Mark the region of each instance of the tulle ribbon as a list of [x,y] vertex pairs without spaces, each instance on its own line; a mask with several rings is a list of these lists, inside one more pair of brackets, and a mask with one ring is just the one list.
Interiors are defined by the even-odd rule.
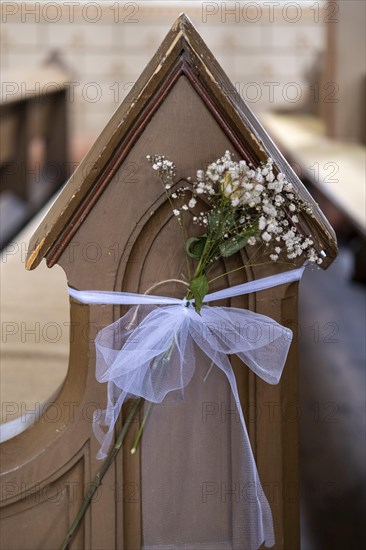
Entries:
[[[95,435],[101,444],[97,459],[105,458],[114,436],[114,427],[124,401],[130,397],[141,397],[153,403],[161,403],[169,393],[178,390],[184,393],[196,370],[197,347],[208,359],[208,364],[214,365],[222,371],[228,379],[240,418],[244,437],[244,451],[247,475],[256,486],[261,488],[241,406],[235,376],[228,355],[236,355],[257,375],[269,384],[277,384],[280,379],[292,338],[292,332],[269,317],[243,309],[229,307],[203,306],[199,315],[195,310],[191,301],[168,297],[104,291],[80,291],[69,288],[70,295],[82,303],[95,304],[124,304],[138,306],[132,308],[120,319],[99,331],[96,340],[96,377],[99,382],[108,384],[108,402],[106,410],[95,412],[93,427]],[[266,289],[301,279],[304,267],[232,287],[205,295],[205,303]],[[263,541],[270,547],[274,544],[273,526],[270,508],[262,490],[258,498],[259,532],[247,548],[254,548]]]

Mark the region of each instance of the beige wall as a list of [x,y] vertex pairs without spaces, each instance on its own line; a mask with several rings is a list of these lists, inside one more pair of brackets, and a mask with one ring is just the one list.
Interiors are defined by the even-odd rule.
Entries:
[[300,108],[317,90],[309,92],[305,77],[324,47],[324,11],[321,2],[290,2],[274,7],[280,2],[269,2],[265,7],[262,2],[194,2],[180,3],[139,1],[121,4],[106,2],[71,2],[75,7],[67,6],[67,2],[3,3],[1,38],[3,80],[6,84],[8,71],[16,68],[20,70],[39,64],[54,50],[58,50],[71,73],[75,91],[70,99],[72,127],[77,134],[97,135],[132,85],[157,48],[177,16],[184,9],[243,96],[256,111],[279,107],[287,109]]

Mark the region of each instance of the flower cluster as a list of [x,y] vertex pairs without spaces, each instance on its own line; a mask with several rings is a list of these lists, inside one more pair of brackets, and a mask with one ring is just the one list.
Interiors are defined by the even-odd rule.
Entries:
[[[175,200],[185,198],[186,194],[190,189],[189,187],[180,187],[173,192],[171,189],[174,184],[174,179],[176,175],[175,169],[176,167],[174,163],[166,158],[162,155],[156,155],[152,157],[147,155],[147,160],[152,163],[152,168],[158,172],[166,193],[171,200]],[[196,204],[196,200],[192,197],[189,202],[188,205],[184,204],[179,208],[173,208],[173,214],[179,219],[181,215],[181,212],[188,211],[189,208],[193,208]]]
[[[172,210],[179,219],[184,212],[191,212],[193,222],[206,228],[206,237],[213,243],[211,252],[207,260],[208,264],[221,256],[230,255],[246,245],[264,245],[272,262],[284,258],[291,260],[303,255],[311,262],[319,264],[323,261],[315,251],[311,236],[305,236],[298,229],[299,219],[298,215],[302,212],[311,213],[311,208],[293,192],[293,186],[282,173],[275,174],[272,158],[268,158],[266,162],[255,168],[244,160],[234,161],[230,152],[226,151],[224,155],[208,166],[206,171],[198,170],[190,192],[188,187],[182,187],[171,193],[175,175],[175,164],[163,156],[148,157],[154,170],[158,171],[170,199],[178,201]],[[209,209],[204,211],[198,210],[198,200],[201,196],[209,205]],[[193,257],[192,250],[188,245],[186,252]],[[197,249],[197,238],[193,243]]]

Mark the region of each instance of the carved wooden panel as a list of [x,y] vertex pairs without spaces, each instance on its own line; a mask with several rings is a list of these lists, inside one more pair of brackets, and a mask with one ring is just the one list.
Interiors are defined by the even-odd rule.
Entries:
[[[34,487],[30,490],[26,490],[26,486],[19,486],[17,482],[9,482],[2,484],[2,496],[9,497],[13,494],[17,494],[17,499],[1,511],[1,548],[9,550],[25,549],[30,550],[50,550],[58,547],[63,537],[79,508],[82,502],[85,476],[83,459],[81,459],[60,477],[49,483],[45,482]],[[86,548],[86,542],[83,530],[80,530],[72,545],[73,550]]]

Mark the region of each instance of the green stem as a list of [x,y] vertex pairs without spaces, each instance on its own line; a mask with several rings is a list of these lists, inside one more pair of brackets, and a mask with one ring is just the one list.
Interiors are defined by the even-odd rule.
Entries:
[[86,513],[94,495],[101,483],[104,477],[119,451],[125,438],[131,423],[142,404],[144,398],[140,398],[135,401],[114,445],[109,452],[103,465],[99,472],[96,475],[92,483],[88,488],[88,490],[81,507],[76,516],[59,550],[67,550],[74,537],[76,532]]
[[149,401],[146,407],[146,403],[145,402],[146,410],[144,410],[144,416],[137,434],[130,452],[134,455],[138,447],[140,440],[141,439],[144,427],[149,417],[153,403]]
[[[131,450],[131,454],[135,454],[142,436],[145,425],[150,415],[153,403],[148,401],[146,408],[144,412],[144,417],[132,446]],[[175,343],[175,339],[173,338],[171,343],[169,347],[160,358],[162,364],[159,373],[158,379],[158,383],[160,383],[162,377],[164,372],[165,365],[169,362]],[[158,367],[156,359],[156,357],[151,368],[152,370]]]
[[[211,283],[225,276],[249,267],[255,267],[263,265],[266,265],[271,262],[264,262],[260,263],[254,264],[249,263],[239,267],[239,268],[234,269],[219,275],[208,281],[210,283]],[[292,265],[291,262],[281,261],[276,261],[277,264],[281,264]]]

